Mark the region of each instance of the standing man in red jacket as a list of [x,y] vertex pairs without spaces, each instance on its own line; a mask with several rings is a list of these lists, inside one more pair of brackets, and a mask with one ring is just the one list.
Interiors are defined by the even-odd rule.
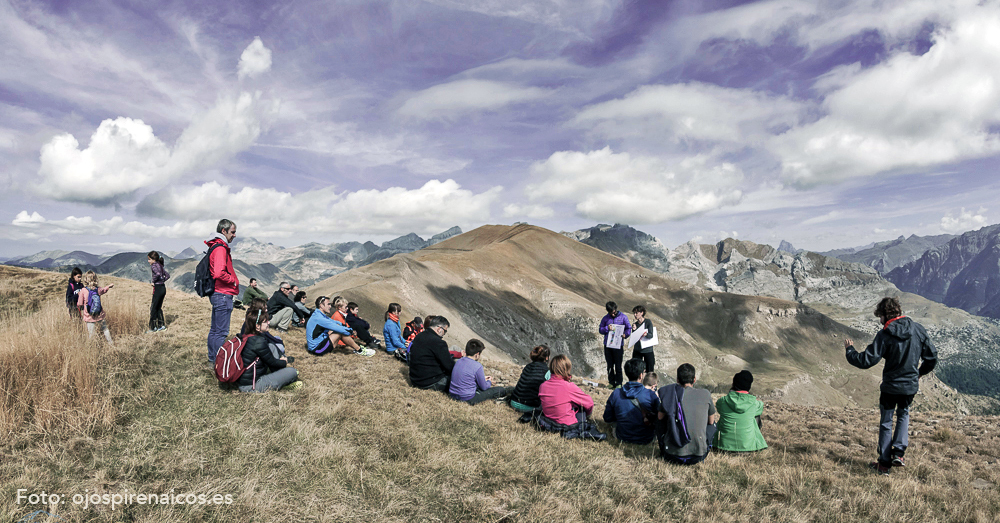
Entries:
[[218,350],[225,342],[229,334],[231,316],[234,305],[234,298],[239,292],[239,282],[233,267],[229,243],[235,238],[237,227],[233,222],[227,219],[221,219],[217,226],[217,233],[204,243],[209,247],[209,269],[211,276],[215,281],[214,291],[210,296],[210,301],[212,305],[212,315],[211,324],[207,339],[208,356],[209,362],[214,363]]

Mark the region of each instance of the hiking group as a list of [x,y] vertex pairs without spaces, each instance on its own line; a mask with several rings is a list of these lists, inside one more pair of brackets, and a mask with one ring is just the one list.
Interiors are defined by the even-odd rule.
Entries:
[[[284,281],[269,299],[252,278],[242,298],[247,308],[239,335],[227,340],[235,297],[239,288],[229,246],[236,234],[236,224],[221,219],[195,274],[195,292],[210,298],[212,313],[207,339],[207,356],[222,387],[252,393],[303,386],[280,337],[292,325],[306,328],[305,351],[319,357],[339,349],[368,358],[381,350],[407,363],[411,387],[443,392],[453,400],[475,405],[490,400],[503,401],[522,415],[519,420],[570,439],[606,440],[593,420],[594,400],[573,381],[572,363],[566,354],[552,356],[547,345],[534,346],[514,388],[495,385],[479,360],[487,346],[478,339],[467,340],[464,350],[450,349],[444,339],[451,325],[444,316],[417,317],[401,326],[402,305],[390,302],[384,315],[383,344],[370,333],[371,325],[360,317],[360,306],[341,297],[317,296],[312,310],[305,306],[306,292]],[[695,387],[698,371],[688,362],[676,368],[676,383],[660,386],[654,363],[657,333],[642,304],[632,308],[632,321],[610,300],[597,329],[602,338],[610,394],[601,418],[613,427],[620,442],[643,445],[656,441],[662,458],[674,464],[691,465],[702,462],[712,451],[753,452],[768,448],[762,432],[764,403],[749,392],[755,377],[748,369],[734,374],[729,392],[714,402],[709,390]],[[869,467],[885,476],[895,467],[905,467],[910,407],[922,377],[935,369],[937,352],[922,325],[905,316],[897,298],[885,297],[873,311],[883,326],[863,352],[856,350],[851,339],[844,341],[845,357],[855,367],[866,370],[885,360],[880,389],[877,458]],[[95,272],[73,269],[65,295],[69,315],[83,320],[91,337],[99,329],[110,344],[111,339],[100,297],[115,286],[100,287]],[[161,256],[154,251],[148,254],[154,290],[150,314],[150,332],[165,329],[162,311],[166,274]],[[631,346],[631,358],[624,361],[624,349]]]

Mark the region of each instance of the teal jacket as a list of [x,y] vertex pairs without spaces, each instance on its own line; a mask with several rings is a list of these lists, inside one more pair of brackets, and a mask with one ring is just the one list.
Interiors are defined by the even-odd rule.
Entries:
[[757,423],[756,417],[762,415],[764,404],[750,393],[730,391],[728,395],[721,398],[716,402],[716,407],[720,417],[717,425],[718,429],[713,445],[716,449],[737,452],[744,452],[761,450],[768,447]]

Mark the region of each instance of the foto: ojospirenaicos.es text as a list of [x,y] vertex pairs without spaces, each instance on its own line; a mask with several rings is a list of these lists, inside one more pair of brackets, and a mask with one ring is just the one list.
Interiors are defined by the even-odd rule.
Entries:
[[33,492],[29,493],[27,489],[16,489],[16,504],[55,506],[64,505],[68,502],[85,509],[98,506],[109,506],[113,510],[124,505],[231,505],[235,498],[230,494],[216,494],[212,495],[189,493],[176,493],[174,488],[167,493],[158,493],[130,492],[126,489],[118,493],[102,493],[92,492],[88,489],[83,493],[68,495],[43,491],[39,493]]

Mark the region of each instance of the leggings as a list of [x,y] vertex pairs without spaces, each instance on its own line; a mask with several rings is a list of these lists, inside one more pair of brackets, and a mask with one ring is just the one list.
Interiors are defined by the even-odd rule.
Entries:
[[165,321],[162,307],[166,293],[165,284],[156,284],[154,287],[150,309],[149,330],[155,330],[165,326]]

